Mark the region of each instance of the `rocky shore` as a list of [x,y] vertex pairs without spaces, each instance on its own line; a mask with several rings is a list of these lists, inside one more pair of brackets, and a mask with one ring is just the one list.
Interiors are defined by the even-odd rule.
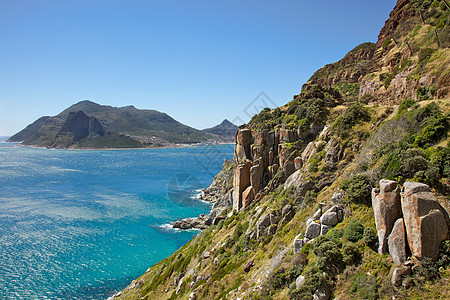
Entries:
[[211,186],[207,188],[202,190],[202,193],[198,197],[199,200],[211,203],[213,204],[209,215],[202,214],[197,217],[187,218],[175,221],[171,223],[172,227],[178,229],[186,230],[191,229],[197,229],[202,230],[206,229],[211,225],[216,225],[220,220],[225,219],[225,216],[221,216],[222,212],[224,212],[228,207],[232,205],[232,200],[230,192],[225,195],[221,193],[219,188],[215,187],[215,181]]

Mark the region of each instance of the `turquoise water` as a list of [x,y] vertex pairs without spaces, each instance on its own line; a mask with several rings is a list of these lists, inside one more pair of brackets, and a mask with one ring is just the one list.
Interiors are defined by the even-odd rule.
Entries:
[[207,187],[221,167],[224,158],[231,159],[234,149],[229,145],[172,149],[121,150],[102,150],[96,151],[35,149],[0,142],[0,299],[104,299],[125,287],[132,280],[144,273],[146,269],[169,255],[193,237],[199,231],[177,231],[163,225],[180,218],[195,216],[209,211],[210,205],[193,199],[200,188]]

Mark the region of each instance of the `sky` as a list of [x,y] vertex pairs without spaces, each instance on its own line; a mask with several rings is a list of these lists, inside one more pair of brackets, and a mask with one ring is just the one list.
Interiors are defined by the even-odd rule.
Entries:
[[83,100],[119,107],[131,105],[141,109],[154,109],[166,113],[184,124],[200,129],[215,126],[225,118],[236,123],[247,122],[252,113],[248,108],[253,105],[282,106],[301,91],[301,87],[315,71],[324,65],[337,61],[358,44],[369,41],[375,42],[379,32],[397,1],[391,0],[325,0],[321,1],[291,0],[154,0],[0,0],[0,136],[12,135],[40,117],[46,115],[55,115],[71,105]]

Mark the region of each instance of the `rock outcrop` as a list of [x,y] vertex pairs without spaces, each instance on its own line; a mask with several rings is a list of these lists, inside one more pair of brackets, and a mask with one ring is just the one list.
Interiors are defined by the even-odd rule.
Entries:
[[379,244],[378,253],[387,253],[388,249],[388,237],[397,219],[402,216],[401,207],[400,189],[395,181],[389,180],[380,180],[380,189],[373,189],[372,194],[372,206],[374,211],[376,227],[377,229]]
[[388,239],[388,246],[389,252],[393,259],[395,264],[401,265],[406,261],[407,257],[406,248],[407,250],[406,243],[406,235],[403,218],[401,218],[396,221],[394,225],[391,233]]
[[434,197],[429,188],[426,184],[414,182],[405,182],[402,197],[402,206],[408,243],[413,255],[419,259],[426,257],[437,258],[439,246],[443,240],[447,239],[448,229],[446,218],[446,212],[439,204]]
[[[333,205],[332,207],[327,210],[322,215],[322,208],[321,208],[315,212],[313,217],[306,221],[307,226],[304,234],[300,234],[295,237],[293,244],[294,254],[300,252],[303,246],[319,236],[325,234],[340,222],[342,222],[344,218],[344,211],[342,207],[337,205]],[[302,236],[304,237],[302,240]]]
[[389,252],[396,264],[400,265],[405,262],[410,251],[412,256],[420,260],[426,258],[436,259],[439,253],[439,246],[448,236],[449,229],[448,228],[449,220],[447,212],[436,200],[428,185],[416,182],[405,182],[403,190],[400,196],[400,189],[395,181],[387,180],[380,180],[380,189],[374,189],[372,192],[372,201],[379,242],[379,253]]

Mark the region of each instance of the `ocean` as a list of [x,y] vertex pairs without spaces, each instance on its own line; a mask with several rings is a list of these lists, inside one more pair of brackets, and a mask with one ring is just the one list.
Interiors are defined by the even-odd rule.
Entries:
[[0,299],[105,299],[124,288],[134,279],[141,275],[151,266],[168,256],[200,232],[198,231],[181,231],[170,228],[167,224],[181,218],[190,217],[209,212],[210,204],[194,199],[200,189],[208,187],[222,166],[223,160],[233,158],[233,145],[226,145],[165,149],[117,150],[62,150],[40,149],[19,146],[15,143],[0,143]]

